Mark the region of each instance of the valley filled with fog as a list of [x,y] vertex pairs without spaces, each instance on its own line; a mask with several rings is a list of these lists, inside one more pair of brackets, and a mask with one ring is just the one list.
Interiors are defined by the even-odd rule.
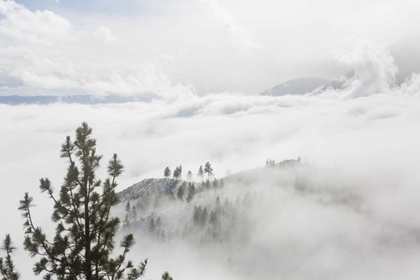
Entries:
[[[16,208],[25,191],[29,191],[35,198],[34,215],[37,223],[53,230],[49,221],[52,205],[38,190],[38,178],[49,177],[56,188],[62,183],[65,170],[65,162],[59,158],[59,148],[66,135],[73,135],[75,128],[84,120],[94,128],[94,136],[98,141],[98,152],[107,158],[117,151],[126,169],[119,181],[118,192],[145,179],[177,181],[174,188],[164,187],[146,199],[150,205],[146,207],[135,197],[125,197],[114,213],[124,222],[126,201],[138,206],[137,217],[121,232],[132,231],[138,241],[130,256],[137,261],[150,258],[145,279],[157,279],[164,267],[176,279],[306,279],[394,279],[396,274],[408,279],[420,274],[415,263],[420,260],[418,187],[420,155],[419,144],[420,99],[417,75],[400,86],[393,86],[385,80],[364,81],[357,75],[344,90],[328,89],[316,95],[271,97],[223,94],[166,102],[86,105],[70,104],[1,106],[0,167],[4,190],[0,203],[8,211],[1,212],[2,234],[11,233],[17,244],[21,242],[21,218]],[[182,201],[176,196],[190,169],[194,175],[186,184],[194,182],[197,191],[193,199],[186,203],[187,190]],[[209,160],[214,170],[209,187],[197,177],[198,167]],[[164,168],[168,166],[172,169],[182,164],[182,179],[162,179]],[[149,232],[150,220],[159,218],[164,235],[157,237]],[[33,263],[18,244],[19,268]],[[194,207],[208,210],[203,222],[194,222]],[[352,98],[354,90],[362,90],[364,84],[369,84],[363,98]],[[278,162],[301,157],[299,163],[284,166]],[[173,197],[156,204],[156,196],[168,195],[168,189]],[[210,222],[211,212],[218,214],[220,226]],[[214,178],[225,181],[223,188],[213,186]],[[275,159],[274,167],[266,167],[266,159]],[[23,275],[30,275],[30,271],[22,269]],[[382,92],[368,92],[379,87]],[[103,175],[105,171],[103,166],[99,175]]]
[[[420,5],[412,0],[333,1],[205,0],[140,1],[76,0],[0,0],[0,239],[10,234],[16,249],[12,255],[22,279],[36,279],[35,255],[45,249],[51,270],[59,262],[71,279],[89,279],[94,266],[98,275],[120,267],[108,259],[117,256],[123,236],[133,234],[136,243],[127,255],[136,264],[149,259],[142,279],[185,280],[236,280],[279,279],[283,280],[418,279],[420,275],[420,49],[418,17]],[[31,214],[21,201],[27,191],[33,197]],[[100,237],[104,243],[96,246],[96,263],[91,262],[90,244],[99,244]],[[46,234],[37,240],[24,237],[36,233],[38,225]],[[90,133],[86,123],[94,130],[91,136],[98,141],[82,141]],[[67,244],[69,236],[84,242]],[[75,169],[72,152],[81,168]],[[4,243],[0,250],[0,259],[6,250]],[[1,258],[0,273],[5,269]],[[88,233],[95,228],[93,239]]]

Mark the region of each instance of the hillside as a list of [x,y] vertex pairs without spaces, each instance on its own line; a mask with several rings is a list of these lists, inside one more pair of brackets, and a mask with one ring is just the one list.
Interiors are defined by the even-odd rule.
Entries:
[[[123,221],[122,230],[126,233],[133,233],[141,248],[147,248],[158,256],[165,255],[172,255],[181,250],[184,258],[193,259],[201,266],[209,262],[218,261],[229,265],[227,273],[234,273],[238,279],[259,279],[262,274],[267,279],[276,279],[277,270],[265,271],[264,266],[273,257],[279,260],[292,256],[296,259],[282,266],[281,271],[285,275],[294,271],[299,266],[300,260],[307,257],[307,252],[297,251],[287,244],[294,236],[287,236],[287,228],[291,226],[289,219],[295,215],[290,210],[296,212],[298,220],[301,210],[305,211],[305,207],[299,206],[307,203],[315,208],[308,215],[320,213],[328,209],[339,208],[352,213],[357,212],[362,201],[357,192],[343,190],[344,185],[334,186],[332,174],[323,174],[315,167],[303,163],[298,159],[279,162],[267,161],[266,166],[262,168],[247,170],[218,179],[213,178],[195,181],[186,181],[179,179],[145,179],[129,187],[118,194],[122,201],[114,212]],[[279,242],[285,242],[280,249],[266,243],[267,235],[282,236]],[[253,265],[253,274],[247,274],[247,267]],[[258,251],[258,259],[251,256]]]
[[313,92],[315,90],[328,84],[329,81],[324,79],[318,78],[299,78],[282,83],[275,86],[259,94],[262,95],[273,96],[294,95],[300,95]]

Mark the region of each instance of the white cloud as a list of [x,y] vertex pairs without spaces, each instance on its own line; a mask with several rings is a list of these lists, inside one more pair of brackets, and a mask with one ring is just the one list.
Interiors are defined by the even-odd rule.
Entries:
[[349,51],[342,51],[335,53],[334,58],[347,66],[354,71],[354,74],[347,83],[347,87],[352,89],[348,92],[348,96],[354,98],[374,94],[388,92],[393,85],[395,85],[396,75],[398,71],[393,58],[385,48],[366,43],[355,46]]
[[[347,45],[353,45],[357,38],[363,37],[387,46],[402,36],[417,35],[412,13],[417,10],[414,6],[376,1],[339,5],[328,0],[322,0],[321,4],[289,0],[282,2],[246,0],[240,2],[228,0],[175,0],[170,2],[150,1],[132,5],[131,14],[124,14],[121,10],[117,12],[110,8],[106,16],[93,9],[93,5],[109,5],[112,1],[87,3],[88,11],[79,11],[67,1],[59,5],[48,5],[51,10],[37,10],[33,6],[29,9],[12,1],[1,1],[0,7],[3,17],[0,21],[0,53],[14,54],[1,56],[0,79],[3,86],[0,94],[50,94],[54,92],[41,86],[32,87],[27,82],[37,79],[29,76],[37,75],[36,70],[25,76],[25,84],[21,77],[21,69],[35,67],[30,64],[34,57],[38,60],[67,61],[81,65],[72,71],[76,73],[87,73],[88,77],[98,77],[98,83],[111,80],[109,75],[102,76],[101,69],[111,69],[124,80],[129,76],[136,76],[146,64],[153,62],[155,68],[166,76],[175,85],[193,85],[199,95],[214,92],[239,92],[256,94],[288,79],[311,76],[331,79],[342,75],[350,68],[326,58],[326,54],[342,45],[344,38],[348,38]],[[68,84],[74,84],[71,78],[60,77],[64,73],[51,73],[41,79],[50,80],[52,85],[63,82],[67,89],[57,90],[53,93],[68,93]],[[84,81],[77,81],[78,86],[72,89],[79,94],[92,93],[90,87],[83,88]],[[393,6],[394,13],[375,14],[375,21],[370,18],[373,10],[390,10]],[[163,56],[176,58],[162,61]],[[135,9],[142,6],[141,12]]]
[[117,39],[112,33],[110,29],[102,26],[98,28],[93,34],[97,39],[101,41],[105,44],[107,44],[117,40]]
[[234,16],[230,13],[216,0],[200,0],[200,2],[207,6],[211,13],[224,25],[225,31],[228,35],[233,43],[242,51],[246,53],[253,49],[261,49],[261,45],[256,40],[253,35],[252,31],[246,28],[237,21]]
[[26,44],[35,45],[50,45],[57,41],[65,40],[71,29],[71,25],[68,20],[48,10],[31,12],[22,5],[18,4],[13,1],[0,1],[0,12],[4,18],[0,19],[0,34],[3,46],[14,45],[25,46]]
[[[340,262],[355,265],[353,272],[361,279],[385,277],[382,269],[371,271],[367,268],[394,260],[388,270],[396,274],[405,263],[398,258],[399,253],[411,258],[418,258],[416,251],[407,249],[411,243],[396,243],[390,247],[379,242],[378,238],[396,241],[405,236],[403,232],[419,225],[414,213],[420,210],[417,202],[420,158],[418,125],[420,118],[420,93],[418,88],[410,86],[419,83],[414,76],[409,85],[382,93],[368,94],[362,98],[348,99],[346,91],[334,98],[301,96],[265,97],[223,94],[165,102],[139,103],[94,106],[57,104],[45,106],[33,105],[12,106],[0,105],[0,134],[5,136],[0,139],[2,182],[9,189],[0,199],[0,205],[13,208],[26,190],[35,195],[37,204],[35,216],[40,218],[39,223],[48,223],[49,215],[41,215],[50,210],[38,194],[37,179],[48,175],[56,188],[61,183],[65,167],[57,152],[66,135],[73,135],[74,129],[84,120],[94,128],[94,134],[98,141],[98,152],[105,155],[105,159],[117,151],[127,169],[120,181],[120,189],[147,177],[161,177],[163,168],[182,165],[184,170],[192,170],[195,174],[199,165],[211,160],[217,177],[223,176],[229,168],[234,172],[263,165],[268,157],[278,160],[301,157],[319,167],[320,173],[313,174],[311,182],[319,182],[319,187],[334,191],[347,190],[363,196],[363,207],[357,211],[338,206],[321,205],[314,199],[294,196],[286,192],[280,192],[279,214],[261,222],[260,234],[249,247],[245,248],[244,255],[257,252],[275,259],[286,257],[293,253],[294,258],[283,264],[255,262],[255,270],[269,274],[284,273],[304,262],[304,266],[283,278],[295,276],[300,278],[325,279],[325,270],[319,270],[319,264],[326,262],[332,266],[340,279],[348,279],[349,266],[340,266]],[[190,279],[196,279],[198,274],[206,270],[199,261],[195,265],[203,269],[191,269],[185,274],[172,263],[155,261],[161,254],[141,248],[141,254],[149,258],[153,264],[148,272],[149,277],[157,278],[162,267]],[[19,245],[21,234],[21,222],[18,212],[4,212],[0,212],[0,222],[3,226],[0,235],[11,232]],[[23,275],[30,275],[32,271],[22,264],[33,263],[22,250],[18,250]],[[215,268],[223,279],[242,278],[231,269],[223,275],[224,267],[216,263]],[[241,268],[249,264],[250,259],[237,257],[234,262]],[[377,254],[377,247],[395,252],[396,257]],[[285,246],[284,250],[272,251],[273,241],[278,246]],[[292,251],[286,244],[300,244],[297,251]],[[284,226],[270,232],[274,221]],[[364,248],[363,253],[350,248]],[[212,279],[209,273],[202,279]],[[325,182],[339,182],[327,186]]]
[[92,32],[72,28],[72,24],[66,19],[50,11],[37,11],[33,12],[12,1],[1,1],[0,6],[0,12],[4,17],[0,22],[0,57],[3,63],[0,69],[0,76],[3,91],[8,94],[13,91],[29,95],[68,94],[88,94],[101,95],[106,94],[139,95],[152,93],[164,99],[171,99],[194,95],[194,90],[192,86],[173,83],[169,77],[155,65],[146,60],[117,62],[107,57],[108,53],[106,49],[102,55],[97,50],[105,48],[97,43],[108,45],[116,42],[116,38],[109,28],[102,26]]

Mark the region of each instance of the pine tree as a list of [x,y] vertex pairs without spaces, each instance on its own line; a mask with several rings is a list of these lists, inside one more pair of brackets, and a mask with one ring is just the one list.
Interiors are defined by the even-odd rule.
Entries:
[[195,192],[196,190],[194,184],[190,184],[188,189],[187,202],[190,203],[194,197],[195,196]]
[[177,194],[177,198],[182,201],[184,199],[185,193],[185,181],[178,189]]
[[209,190],[211,185],[209,180],[207,179],[205,183],[205,187],[208,191]]
[[162,275],[161,279],[164,280],[173,280],[173,279],[169,274],[168,272],[164,272]]
[[205,206],[202,213],[201,212],[200,222],[201,226],[205,226],[209,219],[209,215],[208,214],[207,209]]
[[209,219],[209,223],[214,226],[214,224],[215,226],[217,222],[216,213],[213,211],[211,211],[210,217]]
[[137,219],[137,212],[136,207],[134,204],[132,207],[131,214],[133,221],[136,221]]
[[213,174],[213,168],[212,168],[210,163],[208,162],[206,162],[204,169],[204,173],[206,173],[209,179]]
[[128,200],[125,207],[126,212],[129,212],[131,208],[130,203]]
[[169,167],[166,167],[164,170],[164,178],[169,178],[171,175],[171,169],[170,171]]
[[18,280],[20,279],[20,275],[16,270],[14,263],[12,259],[12,255],[16,249],[13,245],[11,238],[9,234],[7,234],[4,240],[2,245],[1,250],[5,251],[6,255],[5,258],[0,258],[0,273],[2,277],[2,280]]
[[125,216],[125,218],[123,222],[123,226],[124,228],[128,228],[130,225],[130,221],[128,212]]
[[200,205],[200,207],[194,206],[193,215],[193,221],[195,225],[199,224],[202,210],[201,207]]
[[204,176],[204,174],[202,166],[200,164],[199,170],[197,176],[202,180]]
[[219,183],[217,179],[214,179],[213,184],[213,188],[216,189],[219,187]]
[[48,280],[53,279],[68,280],[83,279],[87,280],[100,279],[125,279],[130,280],[139,278],[145,271],[147,260],[141,263],[136,269],[131,261],[126,261],[127,254],[135,242],[132,234],[125,235],[120,245],[124,251],[113,259],[111,255],[114,248],[114,239],[120,223],[119,219],[111,216],[111,208],[119,202],[115,190],[117,186],[116,178],[123,172],[123,166],[115,153],[109,163],[107,169],[109,177],[103,182],[97,178],[96,172],[100,165],[101,156],[96,154],[96,140],[91,137],[92,129],[84,122],[76,131],[76,139],[73,143],[68,135],[61,149],[61,157],[68,161],[67,173],[58,197],[54,195],[54,190],[49,179],[44,178],[40,179],[40,188],[42,192],[46,192],[55,205],[51,220],[56,224],[56,232],[53,241],[48,240],[46,235],[40,227],[36,227],[32,216],[33,198],[26,193],[19,207],[25,220],[25,231],[24,248],[33,257],[39,257],[33,268],[35,275],[44,274],[44,279]]
[[179,176],[177,177],[180,179],[182,179],[182,166],[181,164],[178,168],[179,175],[178,173]]
[[219,196],[217,196],[215,204],[216,211],[219,212],[220,212],[221,209],[220,200]]
[[181,178],[180,177],[180,172],[179,167],[177,167],[174,169],[173,176],[175,179]]
[[188,181],[192,181],[193,173],[190,171],[188,171],[187,175],[187,179]]

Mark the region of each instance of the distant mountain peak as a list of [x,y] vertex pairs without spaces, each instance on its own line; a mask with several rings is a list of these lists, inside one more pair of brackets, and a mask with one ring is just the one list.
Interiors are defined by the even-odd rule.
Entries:
[[305,78],[300,78],[287,81],[265,91],[260,94],[261,95],[273,96],[294,95],[301,95],[315,91],[315,90],[328,84],[329,81],[321,78],[311,77],[307,77]]

